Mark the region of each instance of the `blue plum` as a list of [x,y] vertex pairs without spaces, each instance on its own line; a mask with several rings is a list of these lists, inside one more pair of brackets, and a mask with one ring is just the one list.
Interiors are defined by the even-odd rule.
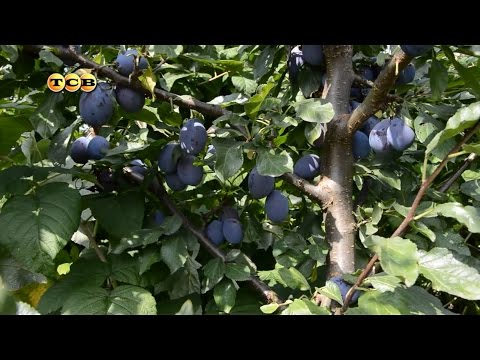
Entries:
[[161,170],[168,174],[175,173],[177,168],[178,161],[182,154],[179,143],[172,142],[165,145],[160,152],[158,159],[158,165]]
[[110,146],[109,142],[102,136],[96,135],[90,141],[87,148],[87,152],[90,159],[98,160],[103,158],[108,151]]
[[408,55],[412,57],[420,56],[421,55],[429,51],[433,48],[433,45],[400,45],[401,49]]
[[350,103],[351,111],[353,111],[358,107],[362,104],[361,103],[354,100],[351,100]]
[[127,112],[136,112],[140,111],[143,107],[145,103],[145,94],[131,89],[127,87],[117,86],[115,92],[116,99],[121,108]]
[[358,100],[363,101],[364,97],[361,90],[363,89],[360,89],[362,88],[352,87],[350,93],[350,97],[351,97]]
[[389,143],[395,150],[402,151],[408,148],[413,142],[415,138],[415,134],[413,130],[407,125],[405,123],[402,119],[398,118],[394,118],[390,120],[390,125],[387,130],[387,139]]
[[[115,62],[119,73],[125,76],[129,76],[133,72],[134,68],[135,61],[135,57],[137,57],[140,55],[136,49],[129,49],[123,54],[119,54],[117,57]],[[148,62],[146,58],[142,56],[139,60],[138,65],[138,69],[143,70],[148,67]]]
[[259,174],[257,169],[255,166],[250,172],[248,178],[248,186],[251,196],[255,199],[259,199],[267,196],[274,188],[275,181],[274,177],[270,176],[264,176]]
[[196,166],[193,164],[196,159],[193,155],[186,155],[181,157],[177,165],[177,174],[180,180],[185,184],[195,186],[199,184],[202,180],[204,172],[203,171],[203,167],[199,166]]
[[153,221],[156,226],[158,226],[162,225],[164,221],[166,216],[165,215],[161,210],[157,210],[153,213],[152,217]]
[[74,141],[71,147],[70,154],[71,157],[73,161],[77,163],[84,164],[89,160],[88,151],[87,152],[89,141],[90,143],[90,138],[89,138],[82,136]]
[[415,77],[416,70],[413,64],[408,64],[406,68],[404,68],[402,72],[400,72],[396,81],[396,84],[399,85],[407,84],[413,81]]
[[369,138],[366,134],[360,131],[356,131],[353,137],[352,146],[352,151],[354,159],[357,160],[362,159],[367,157],[370,152]]
[[273,190],[267,197],[265,204],[265,209],[267,217],[273,222],[278,223],[283,222],[288,216],[289,207],[288,200],[281,192],[277,190]]
[[190,155],[196,155],[200,153],[204,148],[206,144],[207,140],[207,134],[206,130],[204,126],[198,119],[192,118],[185,122],[180,132],[179,138],[180,146],[183,152]]
[[232,218],[228,218],[223,221],[222,231],[224,236],[227,241],[228,242],[232,244],[236,244],[240,243],[243,239],[244,233],[243,235],[243,230],[242,225],[239,220]]
[[305,179],[309,180],[315,177],[320,174],[321,167],[320,160],[319,156],[314,154],[308,154],[303,156],[295,163],[294,168],[294,174]]
[[174,191],[180,191],[186,188],[186,184],[182,182],[176,173],[169,173],[165,175],[165,180],[170,189]]
[[324,57],[322,45],[302,45],[302,48],[303,58],[308,64],[316,66],[320,66],[323,65],[324,61]]
[[298,76],[299,69],[304,65],[303,55],[302,50],[300,50],[298,46],[295,46],[291,51],[288,60],[288,68],[290,81],[294,83],[296,83]]
[[370,133],[372,130],[380,121],[376,116],[372,115],[373,116],[369,117],[367,121],[363,124],[362,125],[359,130],[366,134],[368,137],[370,134]]
[[139,174],[144,175],[145,175],[146,171],[146,168],[145,163],[144,163],[139,159],[135,159],[130,162],[131,168],[132,171]]
[[93,127],[99,127],[106,124],[113,114],[114,104],[111,95],[112,90],[109,84],[105,83],[99,83],[93,91],[89,92],[81,92],[79,103],[79,109],[82,119],[89,125]]
[[390,125],[390,119],[384,119],[374,126],[369,135],[369,143],[371,148],[377,153],[386,153],[391,151],[392,149],[387,139],[387,130]]
[[367,80],[374,81],[376,77],[373,69],[369,67],[365,66],[363,66],[359,68],[359,75],[363,77],[363,78]]
[[[341,276],[336,276],[329,279],[329,280],[336,284],[339,288],[342,298],[343,301],[345,301],[346,295],[349,290],[352,286],[346,282],[345,281]],[[356,290],[353,295],[351,299],[350,303],[355,303],[358,299],[360,297],[361,293],[360,291]]]
[[100,188],[98,189],[102,192],[112,192],[117,186],[116,180],[115,180],[113,172],[108,168],[105,168],[94,171],[97,178],[98,183],[100,184]]
[[214,220],[210,222],[206,228],[206,234],[209,240],[214,244],[218,246],[219,245],[224,241],[223,226],[223,222],[219,220]]

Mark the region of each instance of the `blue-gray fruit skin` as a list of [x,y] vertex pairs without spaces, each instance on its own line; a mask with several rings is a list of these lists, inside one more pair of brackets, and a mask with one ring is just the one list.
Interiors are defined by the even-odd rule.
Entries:
[[158,165],[161,170],[168,174],[171,174],[176,172],[178,161],[182,154],[179,143],[172,142],[165,145],[160,152],[158,160]]
[[108,150],[110,145],[108,141],[102,136],[97,135],[92,138],[89,143],[87,148],[87,152],[90,159],[98,160],[103,158]]
[[304,61],[311,65],[315,66],[319,66],[323,65],[324,61],[324,57],[322,45],[302,45],[302,49],[303,57]]
[[185,184],[195,186],[199,184],[202,180],[204,172],[203,171],[203,167],[192,165],[196,159],[193,155],[184,155],[179,161],[177,167],[177,174],[180,180]]
[[[351,287],[351,285],[345,282],[341,276],[335,276],[330,279],[330,281],[334,282],[339,287],[343,302],[344,300],[345,302],[346,295],[349,290]],[[356,290],[353,295],[350,301],[350,303],[355,303],[358,299],[360,297],[361,293],[360,291]]]
[[[119,73],[125,76],[129,76],[133,72],[134,68],[135,57],[138,57],[138,51],[135,49],[129,49],[123,54],[119,54],[116,59],[116,63],[117,69]],[[142,56],[139,61],[138,66],[139,69],[142,70],[146,69],[148,66],[148,61]]]
[[405,123],[402,119],[398,118],[394,118],[390,120],[390,125],[387,130],[387,139],[389,143],[395,150],[402,151],[406,149],[411,146],[415,138],[415,134],[413,130],[407,125]]
[[209,223],[206,229],[206,234],[209,240],[214,244],[218,246],[219,245],[224,241],[223,226],[223,222],[219,220],[213,220],[213,221]]
[[374,81],[376,77],[373,69],[369,67],[365,66],[364,66],[359,69],[359,75],[363,77],[363,78],[367,80]]
[[258,168],[254,167],[249,174],[248,179],[248,186],[251,196],[255,199],[259,199],[267,196],[270,192],[274,190],[274,185],[275,181],[274,177],[270,176],[264,176],[259,174],[257,169]]
[[421,55],[429,51],[433,48],[433,45],[400,45],[401,49],[408,55],[412,57],[420,56]]
[[135,159],[130,162],[131,168],[132,171],[139,174],[144,175],[145,175],[146,171],[146,167],[144,163],[139,159]]
[[315,177],[320,174],[321,168],[320,159],[318,155],[312,154],[308,154],[303,156],[295,163],[294,168],[294,174],[305,179],[309,180]]
[[352,151],[354,159],[357,160],[362,159],[367,157],[370,152],[371,149],[369,143],[369,139],[367,135],[360,131],[356,131],[353,137],[352,144]]
[[93,91],[89,92],[84,92],[80,95],[79,108],[80,114],[85,123],[93,127],[99,127],[106,124],[113,114],[114,104],[111,95],[111,87],[106,83],[99,83]]
[[302,50],[300,50],[298,46],[295,46],[291,51],[289,56],[287,65],[288,65],[289,76],[290,80],[294,83],[296,83],[298,76],[299,69],[304,65],[304,62]]
[[180,191],[186,188],[186,184],[182,182],[176,173],[165,174],[165,180],[170,189],[174,191]]
[[155,225],[159,226],[162,225],[165,219],[165,214],[160,210],[156,210],[153,214],[153,216],[152,217],[155,224]]
[[225,238],[230,244],[236,244],[240,243],[243,239],[243,230],[242,225],[239,220],[232,218],[228,218],[223,222],[222,231]]
[[376,116],[370,116],[367,121],[363,124],[359,130],[366,134],[368,137],[370,134],[370,133],[372,130],[380,121]]
[[73,161],[80,164],[84,164],[88,162],[89,158],[87,148],[88,150],[88,145],[91,139],[83,136],[74,141],[71,147],[70,155]]
[[281,192],[277,190],[273,190],[267,197],[265,204],[265,211],[267,216],[272,222],[279,223],[284,221],[288,216],[289,207],[288,200]]
[[127,112],[136,112],[140,111],[143,107],[145,103],[145,94],[131,89],[126,87],[121,86],[117,86],[115,92],[116,99],[121,108]]
[[205,147],[207,140],[207,133],[205,128],[203,124],[197,119],[194,118],[187,120],[181,129],[179,137],[180,146],[183,152],[190,155],[196,155],[200,153]]
[[369,144],[372,149],[377,153],[385,153],[391,151],[392,149],[387,139],[387,130],[390,125],[390,119],[384,119],[374,126],[374,127],[370,133],[369,138]]
[[399,85],[407,84],[413,81],[415,77],[416,70],[413,64],[408,64],[406,68],[404,68],[402,72],[401,71],[396,81],[396,84]]

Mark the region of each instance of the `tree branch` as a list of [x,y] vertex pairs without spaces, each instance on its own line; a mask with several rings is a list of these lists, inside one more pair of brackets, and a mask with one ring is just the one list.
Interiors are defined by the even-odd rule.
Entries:
[[328,196],[328,189],[324,186],[325,182],[321,180],[318,185],[314,185],[308,181],[294,174],[290,173],[285,173],[280,177],[298,189],[303,193],[309,197],[314,201],[321,203],[323,207],[327,207],[329,203],[330,196]]
[[[471,128],[449,153],[445,157],[432,174],[428,178],[424,180],[407,214],[402,222],[391,236],[391,238],[398,236],[403,236],[407,230],[412,220],[414,219],[416,210],[420,204],[420,202],[428,189],[450,159],[449,158],[450,155],[459,151],[462,146],[480,129],[480,120],[475,126]],[[347,293],[342,310],[342,314],[347,308],[355,290],[363,281],[368,275],[372,269],[379,257],[376,253],[371,259],[358,278],[356,282]],[[449,188],[447,186],[444,191]],[[456,178],[462,174],[460,173]]]
[[[192,233],[199,241],[202,246],[213,256],[219,258],[225,263],[226,256],[223,252],[210,242],[206,235],[194,225],[176,205],[172,200],[166,191],[162,183],[155,177],[151,185],[151,189],[172,213],[180,217],[184,227]],[[282,304],[284,301],[272,290],[264,283],[254,275],[251,275],[248,281],[253,288],[260,294],[267,303],[275,303]],[[143,175],[134,172],[128,167],[124,167],[123,170],[124,174],[130,179],[139,184],[143,183],[144,179]]]
[[[372,81],[368,80],[357,74],[355,74],[354,77],[354,84],[359,85],[365,88],[373,88],[376,84]],[[386,96],[387,100],[392,101],[398,102],[402,102],[404,101],[402,97],[395,95],[391,94],[387,94]]]
[[442,185],[439,189],[440,192],[444,192],[448,190],[453,184],[462,174],[475,159],[476,158],[476,154],[475,153],[471,153],[464,161],[464,162],[460,168]]

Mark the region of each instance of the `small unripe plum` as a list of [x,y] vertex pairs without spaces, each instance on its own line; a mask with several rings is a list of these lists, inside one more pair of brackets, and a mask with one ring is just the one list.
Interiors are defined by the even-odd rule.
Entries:
[[294,174],[305,179],[309,180],[315,177],[320,174],[320,159],[318,155],[312,154],[308,154],[303,156],[295,163],[294,168]]
[[88,150],[88,145],[91,139],[83,136],[74,141],[71,147],[70,155],[73,161],[77,163],[84,164],[88,161],[89,158],[87,148]]
[[[343,301],[345,301],[346,295],[349,290],[352,286],[346,282],[345,281],[341,276],[335,276],[329,280],[333,282],[339,287],[340,291]],[[350,303],[355,303],[358,299],[360,297],[361,293],[360,291],[356,290],[353,295],[351,299]]]
[[116,99],[121,108],[127,112],[136,112],[140,111],[143,107],[145,103],[145,94],[126,87],[121,86],[117,86],[115,91]]
[[165,180],[170,189],[174,191],[180,191],[186,188],[186,184],[182,182],[176,173],[170,173],[165,175]]
[[281,192],[277,190],[273,190],[267,197],[265,204],[265,209],[267,217],[273,222],[278,223],[283,222],[288,216],[289,207],[288,200]]
[[251,171],[248,177],[248,186],[251,196],[255,199],[259,199],[267,196],[274,188],[275,179],[271,176],[264,176],[259,174],[255,166]]
[[[134,68],[135,61],[135,57],[138,57],[138,51],[135,49],[129,49],[123,54],[119,54],[117,57],[115,62],[119,73],[125,76],[129,76],[133,72]],[[141,71],[148,67],[148,62],[143,56],[139,58],[138,67]]]
[[209,240],[214,244],[218,246],[219,245],[224,241],[223,226],[223,222],[219,220],[212,220],[208,225],[206,229],[206,234]]
[[89,125],[93,127],[98,127],[106,124],[113,114],[114,105],[111,96],[111,87],[106,83],[99,83],[93,91],[89,92],[81,92],[79,103],[79,109],[82,119]]
[[199,154],[204,148],[206,144],[207,140],[207,133],[205,128],[203,124],[197,119],[193,118],[188,120],[181,129],[179,137],[180,144],[182,151],[186,153],[186,154],[195,155]]
[[89,143],[87,148],[87,152],[90,159],[98,160],[103,158],[108,151],[110,146],[109,142],[102,136],[97,135],[92,138]]
[[194,186],[199,184],[202,180],[203,176],[203,167],[192,165],[196,159],[193,155],[187,155],[181,157],[178,163],[177,168],[177,174],[180,180],[185,184]]
[[239,220],[233,218],[229,218],[224,221],[223,222],[222,231],[225,238],[228,242],[232,244],[236,244],[240,243],[243,239],[243,230],[242,225]]
[[402,151],[408,148],[413,142],[415,138],[415,134],[413,130],[407,125],[405,123],[402,119],[398,118],[394,118],[390,120],[390,125],[387,130],[387,139],[389,143],[395,150]]
[[177,167],[178,161],[182,154],[180,147],[181,146],[177,143],[172,142],[165,145],[160,152],[158,160],[158,165],[161,170],[168,174],[175,173]]
[[369,137],[360,131],[356,131],[353,137],[352,146],[352,151],[354,159],[357,160],[362,159],[367,157],[370,152]]
[[412,57],[420,56],[421,55],[429,51],[433,48],[433,45],[400,45],[401,49],[408,55]]
[[308,64],[316,66],[320,66],[323,65],[324,61],[324,56],[323,52],[322,45],[302,45],[302,48],[303,58]]

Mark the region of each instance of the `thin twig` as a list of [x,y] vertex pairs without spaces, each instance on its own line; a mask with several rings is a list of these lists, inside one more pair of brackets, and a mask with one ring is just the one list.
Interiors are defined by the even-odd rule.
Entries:
[[448,190],[453,184],[469,166],[475,159],[476,158],[476,154],[475,153],[471,153],[464,161],[464,162],[460,168],[442,185],[439,189],[440,192],[444,192]]
[[100,260],[101,261],[105,263],[109,263],[108,262],[105,256],[102,251],[99,247],[95,239],[95,238],[87,225],[83,222],[81,222],[80,227],[79,227],[88,238],[90,243],[97,255],[97,256]]

